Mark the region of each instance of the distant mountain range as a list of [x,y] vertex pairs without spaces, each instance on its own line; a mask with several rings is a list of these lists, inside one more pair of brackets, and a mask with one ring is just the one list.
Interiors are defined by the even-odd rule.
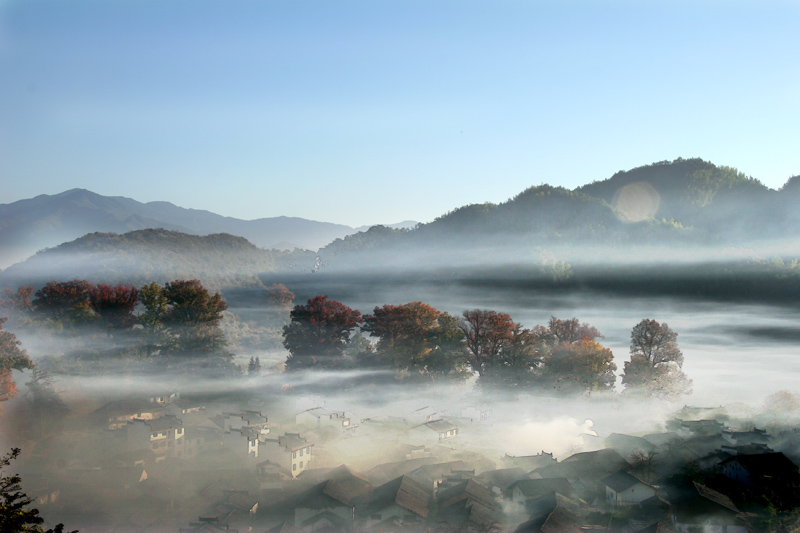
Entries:
[[[344,225],[283,216],[248,221],[219,215],[208,211],[182,208],[167,202],[142,203],[125,197],[107,197],[82,189],[74,189],[55,195],[41,195],[34,198],[0,205],[0,269],[29,257],[39,250],[73,240],[89,233],[100,232],[124,233],[135,230],[158,228],[198,235],[225,233],[243,237],[259,247],[289,250],[296,248],[316,250],[337,239],[367,228],[354,228]],[[407,221],[392,225],[398,227],[413,227],[416,222]]]
[[[260,272],[335,272],[343,268],[359,272],[392,268],[452,268],[470,266],[526,265],[533,268],[545,268],[556,279],[570,262],[599,259],[648,261],[674,258],[683,250],[691,250],[691,260],[716,260],[705,253],[716,248],[762,247],[770,242],[779,255],[800,254],[800,176],[792,178],[779,190],[773,190],[735,170],[698,159],[677,159],[619,172],[609,178],[572,190],[546,185],[531,187],[505,202],[468,205],[451,211],[426,224],[401,223],[399,228],[378,225],[361,231],[345,226],[284,217],[245,221],[158,202],[144,204],[125,198],[107,198],[81,189],[0,206],[0,247],[6,260],[15,245],[18,255],[36,248],[74,239],[76,234],[92,234],[41,253],[3,272],[0,282],[8,284],[85,276],[94,280],[202,277],[226,284],[250,283]],[[317,252],[265,250],[280,241],[298,243]],[[132,231],[155,227],[162,231]]]

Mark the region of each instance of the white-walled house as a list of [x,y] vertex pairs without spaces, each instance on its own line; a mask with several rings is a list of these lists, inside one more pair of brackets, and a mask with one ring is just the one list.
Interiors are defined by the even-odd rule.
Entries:
[[285,468],[291,472],[292,478],[296,477],[307,468],[313,458],[312,449],[314,445],[298,433],[287,433],[276,438],[268,438],[260,445],[262,457]]
[[618,507],[637,505],[644,501],[656,496],[656,490],[651,486],[643,482],[634,476],[622,470],[620,470],[602,480],[606,493],[606,502],[610,505]]
[[415,443],[434,444],[456,438],[459,433],[459,428],[454,424],[445,420],[433,420],[408,429],[408,437],[410,442]]
[[160,418],[149,420],[136,419],[129,421],[125,428],[128,450],[150,449],[155,453],[157,462],[167,457],[184,457],[184,429],[182,421],[171,414]]

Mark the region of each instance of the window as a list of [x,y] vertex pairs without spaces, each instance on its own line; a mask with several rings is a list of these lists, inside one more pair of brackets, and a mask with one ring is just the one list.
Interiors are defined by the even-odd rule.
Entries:
[[293,464],[292,469],[294,471],[298,470],[297,469],[297,464]]
[[297,457],[297,453],[298,452],[294,451],[292,453],[292,459],[295,459]]
[[304,449],[300,449],[299,454],[300,457],[302,457],[304,452]]

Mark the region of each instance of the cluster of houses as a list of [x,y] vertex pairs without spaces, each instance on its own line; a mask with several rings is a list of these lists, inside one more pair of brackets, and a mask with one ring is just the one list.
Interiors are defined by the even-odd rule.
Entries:
[[466,407],[453,414],[428,406],[379,418],[361,418],[346,410],[328,409],[320,399],[300,399],[292,408],[276,408],[271,421],[263,409],[229,409],[172,392],[109,402],[91,413],[78,450],[66,449],[53,442],[39,448],[39,472],[26,477],[28,494],[35,497],[42,513],[88,532],[292,532],[495,531],[549,533],[599,531],[628,533],[717,531],[731,533],[762,531],[766,522],[800,504],[800,476],[796,465],[798,448],[773,449],[775,437],[758,428],[741,429],[720,409],[684,408],[673,416],[665,431],[646,435],[608,434],[604,448],[558,459],[546,451],[532,456],[491,456],[470,446],[475,431],[492,431],[492,412],[486,407]]

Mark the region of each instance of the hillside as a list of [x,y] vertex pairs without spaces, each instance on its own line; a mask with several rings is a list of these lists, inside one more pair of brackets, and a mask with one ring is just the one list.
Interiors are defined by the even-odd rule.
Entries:
[[292,253],[260,249],[242,237],[225,234],[199,236],[160,229],[147,229],[120,234],[110,233],[93,233],[51,249],[42,251],[22,263],[10,267],[0,274],[0,286],[16,287],[25,284],[39,286],[51,280],[86,279],[93,283],[126,281],[139,285],[153,281],[163,282],[184,278],[197,278],[212,287],[258,285],[257,275],[281,268],[287,268],[290,263],[304,264],[309,270],[313,264],[313,253],[310,257],[299,252]]
[[226,233],[243,237],[260,247],[269,248],[279,245],[286,250],[296,247],[316,250],[335,239],[356,232],[352,227],[291,217],[264,218],[250,221],[221,216],[207,211],[182,208],[167,202],[142,203],[125,197],[107,197],[82,189],[74,189],[55,195],[41,195],[34,198],[0,205],[0,269],[21,261],[39,250],[73,240],[89,233],[100,232],[124,233],[135,230],[157,228],[199,235]]

